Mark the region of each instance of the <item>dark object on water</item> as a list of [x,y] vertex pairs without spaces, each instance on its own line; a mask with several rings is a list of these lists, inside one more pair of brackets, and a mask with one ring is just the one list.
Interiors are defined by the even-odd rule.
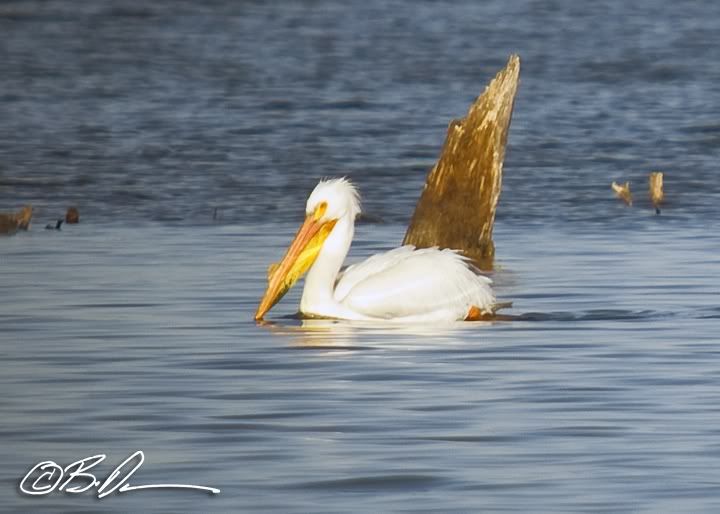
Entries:
[[29,228],[32,216],[32,205],[27,205],[15,214],[6,214],[0,213],[0,234],[13,234],[18,230],[26,230]]
[[660,215],[660,204],[664,201],[663,182],[663,172],[651,172],[649,176],[649,194],[652,205],[655,209],[656,215]]
[[63,224],[64,220],[59,218],[54,226],[52,223],[46,225],[45,229],[48,230],[61,230],[61,225]]
[[495,213],[501,190],[502,170],[506,144],[519,78],[520,58],[512,54],[505,69],[499,72],[470,108],[465,118],[451,122],[439,160],[429,174],[402,244],[411,244],[421,248],[435,246],[459,250],[474,261],[481,269],[492,269],[495,250],[492,235]]
[[65,217],[65,222],[69,224],[74,224],[79,223],[79,212],[77,208],[75,207],[70,207],[69,209],[68,207]]

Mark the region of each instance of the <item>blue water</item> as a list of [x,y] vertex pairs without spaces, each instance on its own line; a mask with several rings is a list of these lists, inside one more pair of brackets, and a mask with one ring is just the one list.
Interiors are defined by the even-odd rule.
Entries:
[[[272,2],[4,2],[0,11],[0,212],[35,205],[32,230],[0,241],[0,512],[717,512],[720,508],[720,349],[720,268],[718,222],[720,144],[720,6],[713,2],[621,2],[587,5],[562,0],[527,2]],[[269,263],[278,260],[300,221],[306,196],[321,176],[348,175],[359,185],[367,218],[358,226],[350,262],[399,244],[428,170],[439,153],[449,120],[460,116],[514,51],[522,58],[521,82],[511,127],[496,231],[495,289],[516,320],[491,323],[404,327],[294,320],[301,289],[292,290],[262,326],[252,321]],[[137,449],[147,458],[130,484],[175,483],[217,487],[219,495],[167,490],[129,492],[100,499],[93,492],[32,497],[19,493],[19,482],[35,463],[50,459],[64,465],[101,452],[109,457],[93,470],[101,480]],[[667,202],[657,217],[645,197],[647,173],[664,170]],[[58,232],[42,230],[70,205],[78,205],[82,222]],[[628,209],[612,196],[609,182],[631,180],[637,202]]]

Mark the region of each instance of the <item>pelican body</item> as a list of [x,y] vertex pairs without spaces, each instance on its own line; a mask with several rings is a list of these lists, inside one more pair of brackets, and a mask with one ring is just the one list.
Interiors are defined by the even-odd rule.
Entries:
[[306,217],[281,262],[270,267],[268,274],[268,286],[255,315],[256,320],[261,320],[303,274],[307,273],[300,305],[300,313],[306,317],[372,321],[431,322],[481,319],[494,313],[495,299],[490,279],[480,274],[465,258],[453,250],[432,248],[420,249],[408,245],[375,255],[362,262],[340,271],[353,239],[355,219],[360,212],[359,196],[355,187],[346,178],[322,181],[315,187],[306,204]]

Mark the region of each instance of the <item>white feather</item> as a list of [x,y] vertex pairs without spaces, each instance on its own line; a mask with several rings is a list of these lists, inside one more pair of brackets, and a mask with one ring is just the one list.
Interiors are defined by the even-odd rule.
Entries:
[[411,245],[406,245],[386,252],[374,255],[363,261],[352,265],[347,268],[339,275],[334,292],[334,296],[337,301],[341,301],[345,298],[352,288],[360,282],[386,269],[407,258],[416,248]]
[[[463,257],[451,250],[439,250],[435,248],[415,250],[409,245],[373,257],[349,270],[341,278],[336,289],[336,297],[345,307],[369,317],[381,319],[437,321],[444,320],[461,320],[466,317],[470,308],[474,306],[485,312],[491,312],[495,302],[490,279],[474,272]],[[340,299],[337,293],[346,291]]]

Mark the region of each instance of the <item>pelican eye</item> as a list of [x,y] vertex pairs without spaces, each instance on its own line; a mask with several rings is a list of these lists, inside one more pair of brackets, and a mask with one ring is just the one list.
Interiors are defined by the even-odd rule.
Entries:
[[314,212],[313,215],[313,219],[317,221],[321,219],[324,215],[328,207],[327,202],[323,201],[316,207]]

